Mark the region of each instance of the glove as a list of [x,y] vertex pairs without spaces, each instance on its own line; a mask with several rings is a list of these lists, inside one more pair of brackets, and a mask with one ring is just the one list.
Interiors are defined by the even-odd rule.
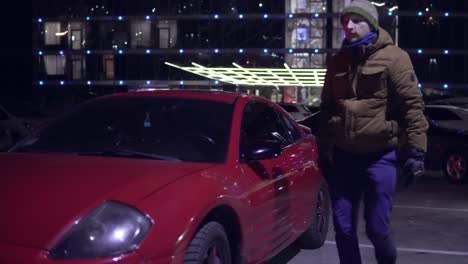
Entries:
[[405,178],[405,186],[407,187],[411,185],[419,179],[423,175],[425,171],[424,160],[425,156],[425,152],[419,149],[411,148],[406,151],[405,156],[406,159],[403,165],[403,171]]

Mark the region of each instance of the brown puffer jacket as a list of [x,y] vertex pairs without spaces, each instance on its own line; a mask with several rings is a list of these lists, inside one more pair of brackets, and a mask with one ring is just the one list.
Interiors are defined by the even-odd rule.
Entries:
[[418,87],[418,82],[410,59],[407,53],[394,45],[390,35],[383,29],[379,28],[377,41],[361,48],[358,52],[353,52],[348,48],[344,48],[330,60],[321,97],[321,113],[322,121],[319,139],[323,142],[328,142],[341,149],[352,153],[363,154],[395,149],[400,145],[417,148],[426,151],[427,141],[426,133],[428,124],[423,113],[424,109],[424,104],[421,91]]

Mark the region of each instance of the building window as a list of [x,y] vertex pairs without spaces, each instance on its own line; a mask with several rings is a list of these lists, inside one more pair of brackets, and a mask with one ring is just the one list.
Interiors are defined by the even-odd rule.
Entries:
[[72,49],[76,50],[80,50],[82,46],[81,45],[81,37],[82,33],[81,30],[72,30],[71,39],[71,43]]
[[298,28],[297,29],[297,41],[307,41],[308,39],[308,28],[304,27],[300,27]]
[[59,45],[60,43],[60,36],[56,33],[60,33],[61,31],[61,26],[60,22],[47,22],[44,24],[45,32],[45,45]]
[[73,56],[72,60],[73,76],[72,75],[73,80],[79,80],[83,79],[82,73],[84,72],[83,65],[85,65],[82,61],[82,57],[78,55],[79,56]]
[[131,23],[131,42],[132,48],[143,47],[150,47],[151,45],[151,22],[149,21],[135,21]]
[[115,78],[114,61],[114,56],[111,54],[107,54],[103,56],[104,64],[105,78],[108,80],[112,80]]
[[170,46],[170,29],[168,28],[159,28],[159,47],[162,48],[169,48]]
[[44,59],[46,74],[49,75],[64,75],[65,72],[66,60],[65,56],[53,55],[46,55],[45,54]]

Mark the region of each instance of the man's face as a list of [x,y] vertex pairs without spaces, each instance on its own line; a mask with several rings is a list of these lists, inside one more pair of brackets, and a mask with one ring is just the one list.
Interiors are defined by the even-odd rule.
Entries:
[[362,16],[355,14],[347,14],[342,17],[342,25],[345,32],[345,36],[346,40],[350,43],[353,43],[362,39],[370,33],[371,31],[370,25],[368,23]]

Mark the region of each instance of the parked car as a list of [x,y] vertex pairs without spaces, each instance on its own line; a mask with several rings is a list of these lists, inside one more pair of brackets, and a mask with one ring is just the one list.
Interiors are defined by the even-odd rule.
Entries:
[[6,151],[21,139],[29,135],[32,129],[32,125],[28,122],[24,120],[13,115],[9,112],[0,104],[0,151]]
[[[457,184],[468,182],[467,161],[468,163],[468,131],[460,129],[450,129],[442,125],[437,121],[426,115],[429,124],[429,128],[427,133],[428,141],[425,165],[428,170],[442,170],[449,182]],[[317,134],[319,127],[320,112],[318,112],[299,122],[300,124],[310,128],[312,133]]]
[[429,115],[427,117],[429,125],[428,136],[428,146],[425,165],[428,169],[437,170],[442,170],[449,182],[457,184],[468,182],[468,131],[460,129],[449,129],[447,126],[440,124],[437,120],[431,119]]
[[434,100],[427,102],[427,105],[447,105],[456,106],[461,108],[468,109],[468,97],[454,97],[452,98],[446,98],[442,99]]
[[308,107],[304,105],[298,104],[292,104],[280,103],[279,106],[280,106],[285,110],[297,121],[299,121],[311,115],[312,113]]
[[299,125],[281,108],[265,98],[234,93],[198,91],[159,91],[117,94],[98,98],[85,103],[60,117],[17,144],[10,152],[0,154],[0,165],[2,172],[0,179],[0,210],[2,214],[0,229],[0,263],[126,263],[260,263],[272,257],[296,241],[305,248],[316,248],[322,246],[327,234],[329,218],[329,194],[317,164],[317,148],[315,140],[309,129]]
[[426,105],[426,114],[430,119],[434,120],[441,126],[451,129],[460,130],[458,129],[468,130],[468,109],[461,108],[456,106],[444,105]]

